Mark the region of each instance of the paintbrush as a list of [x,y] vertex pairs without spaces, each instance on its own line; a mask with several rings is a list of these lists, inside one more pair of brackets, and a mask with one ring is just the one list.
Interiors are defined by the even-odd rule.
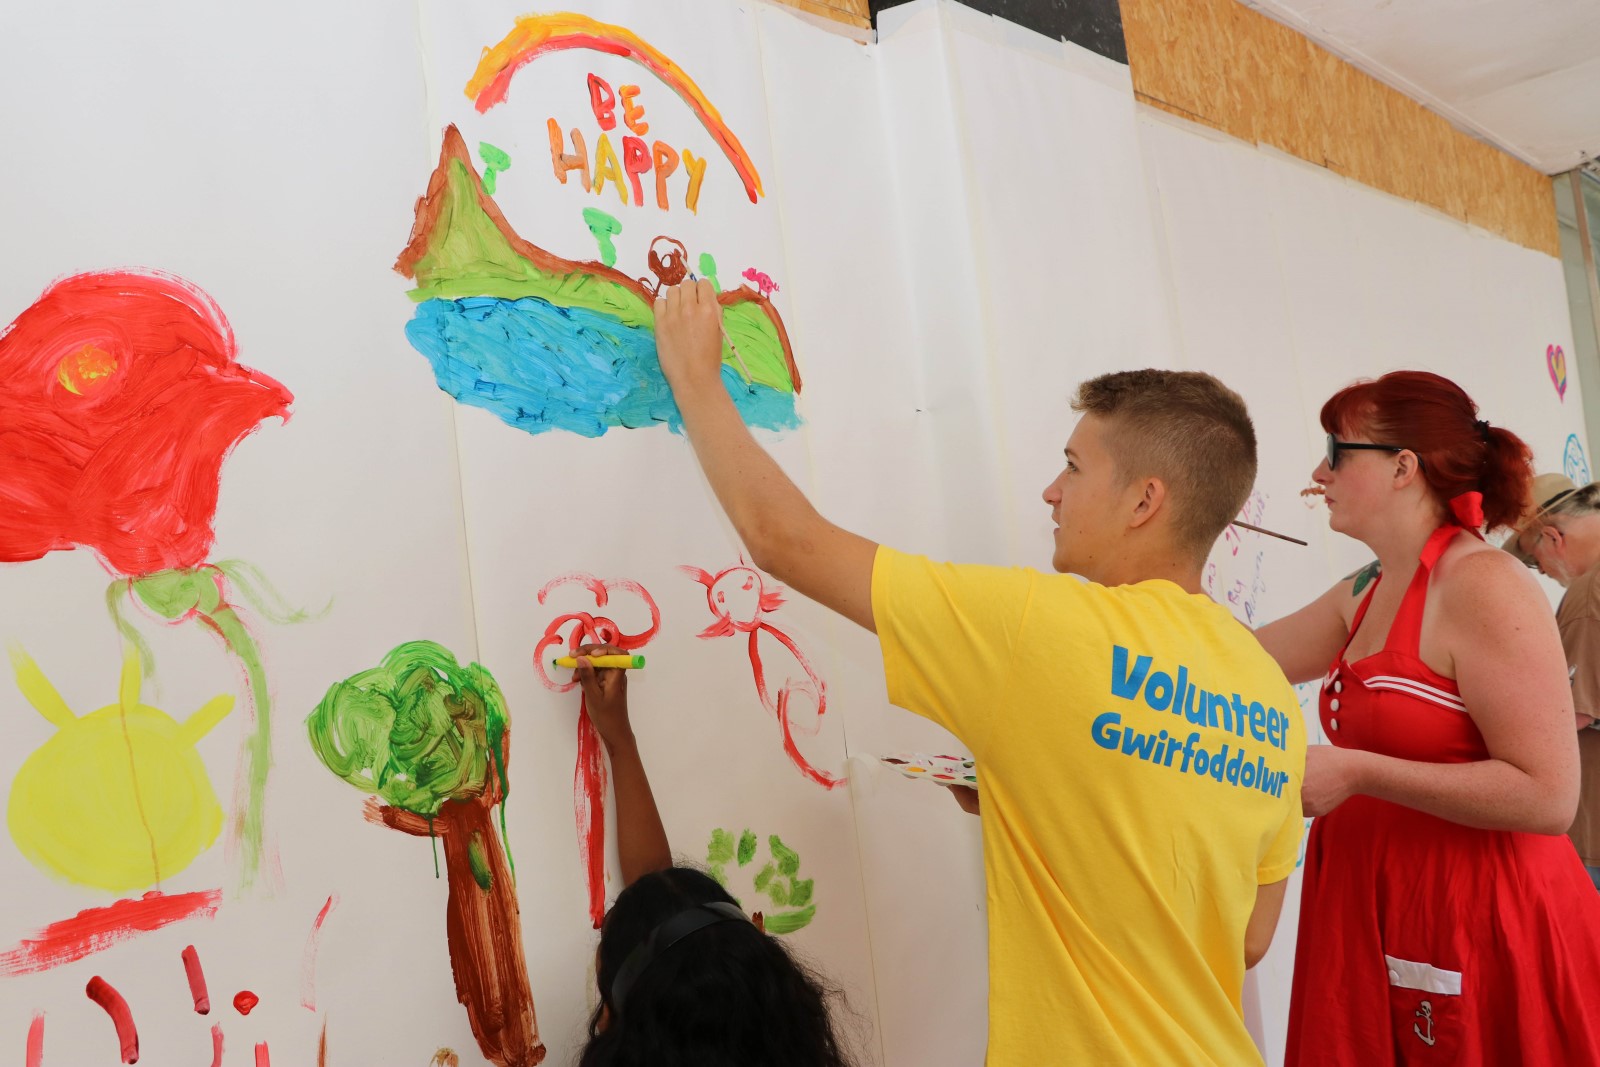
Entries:
[[[723,338],[737,362],[747,385],[753,384],[753,378],[746,364],[729,334],[721,317],[721,311],[719,307],[719,329]],[[697,277],[692,271],[689,276],[691,281],[698,281]]]
[[746,364],[721,320],[719,311],[719,327],[723,337],[739,366],[747,385],[753,384],[753,379]]
[[1301,539],[1273,531],[1241,521],[1235,520],[1230,525],[1270,536],[1303,546],[1308,546],[1308,542]]

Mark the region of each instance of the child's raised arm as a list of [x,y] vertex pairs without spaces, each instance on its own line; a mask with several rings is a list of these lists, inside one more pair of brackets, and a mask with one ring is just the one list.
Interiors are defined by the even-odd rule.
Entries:
[[627,670],[594,668],[586,657],[625,654],[621,649],[606,645],[586,645],[578,650],[579,663],[574,676],[582,687],[589,716],[608,753],[614,783],[619,861],[625,887],[643,875],[673,866],[671,851],[631,727],[627,699]]

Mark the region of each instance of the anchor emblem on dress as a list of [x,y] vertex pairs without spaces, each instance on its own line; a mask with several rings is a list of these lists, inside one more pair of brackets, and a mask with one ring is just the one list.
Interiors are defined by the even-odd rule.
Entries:
[[1425,1033],[1419,1023],[1413,1023],[1413,1031],[1423,1042],[1430,1046],[1435,1045],[1436,1040],[1433,1034],[1432,1004],[1426,1000],[1420,1001],[1420,1008],[1413,1014],[1424,1020],[1428,1026]]

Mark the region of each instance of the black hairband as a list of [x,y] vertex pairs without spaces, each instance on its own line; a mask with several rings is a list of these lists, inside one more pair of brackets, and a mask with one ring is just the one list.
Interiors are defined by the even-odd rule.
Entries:
[[660,924],[631,952],[620,968],[611,985],[610,1002],[614,1011],[620,1014],[629,989],[656,959],[686,937],[709,926],[728,921],[750,921],[743,911],[733,904],[718,901],[693,906],[668,918]]

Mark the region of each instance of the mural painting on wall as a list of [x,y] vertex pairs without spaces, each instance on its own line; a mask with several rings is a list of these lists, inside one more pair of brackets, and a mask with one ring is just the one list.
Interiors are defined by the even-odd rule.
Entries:
[[[212,557],[222,469],[228,453],[270,417],[288,421],[293,396],[281,382],[239,363],[238,343],[221,308],[198,284],[154,269],[79,274],[55,282],[0,334],[0,407],[17,416],[0,429],[0,563],[24,564],[56,551],[88,548],[112,576],[102,600],[124,652],[113,701],[57,688],[79,665],[23,650],[20,635],[3,635],[21,696],[55,731],[21,765],[8,796],[7,827],[19,851],[44,875],[121,898],[47,925],[0,954],[0,976],[26,975],[74,963],[130,938],[216,916],[227,895],[222,888],[167,889],[220,839],[234,896],[282,888],[268,807],[275,709],[255,620],[289,624],[312,616],[289,605],[254,565]],[[625,59],[657,79],[646,89],[591,73],[576,89],[570,113],[549,116],[549,172],[482,140],[474,158],[458,126],[450,125],[397,269],[415,283],[407,338],[430,362],[441,390],[533,435],[556,429],[585,436],[681,421],[654,356],[653,302],[660,289],[699,276],[713,283],[722,310],[724,383],[747,424],[775,431],[797,427],[801,379],[767,264],[719,266],[712,250],[684,240],[703,199],[731,192],[756,205],[765,195],[754,161],[709,98],[673,60],[627,29],[573,14],[529,15],[483,55],[466,88],[479,114],[506,102],[514,72],[539,57],[574,49]],[[334,774],[370,792],[368,819],[442,844],[449,890],[446,924],[458,996],[485,1057],[501,1066],[539,1063],[543,1056],[522,954],[512,862],[503,837],[509,717],[493,677],[429,641],[398,646],[378,666],[335,684],[307,722],[313,749]],[[844,780],[812,764],[797,743],[826,713],[826,687],[797,643],[769,618],[783,597],[751,569],[698,572],[716,620],[701,637],[747,634],[756,699],[778,720],[785,753],[806,778],[832,789]],[[568,689],[544,673],[549,646],[602,642],[641,649],[661,627],[654,599],[636,583],[569,574],[538,592],[586,600],[551,623],[533,656],[547,686]],[[213,635],[241,672],[240,688],[171,714],[143,692],[158,670],[149,628],[193,622]],[[799,856],[776,835],[758,839],[748,829],[728,843],[725,874],[746,871],[773,933],[795,932],[815,916],[812,881],[799,877]],[[549,250],[517,233],[493,198],[510,173],[581,188],[595,200],[581,211],[593,248]],[[598,738],[580,703],[573,794],[593,922],[603,916],[606,771]],[[120,975],[91,978],[84,994],[109,1018],[122,1062],[138,1062],[140,1040]],[[195,745],[212,730],[240,731],[231,802],[224,805]],[[212,1011],[199,950],[191,943],[176,957],[199,1015]],[[337,895],[329,895],[306,940],[302,1006],[314,1012],[316,943]],[[664,107],[645,114],[656,98],[685,106],[695,121],[674,136]],[[609,618],[613,597],[649,620],[627,632]],[[29,1030],[30,1065],[43,1054],[43,1011]],[[799,670],[768,682],[774,649]],[[724,595],[735,586],[752,594],[753,615]],[[247,1016],[260,998],[240,989],[232,1007]],[[222,1026],[211,1025],[214,1060],[222,1059]],[[441,743],[423,754],[412,734]]]
[[[219,306],[192,282],[156,270],[128,270],[71,276],[54,283],[0,335],[0,405],[12,416],[0,438],[0,562],[26,562],[56,551],[89,548],[115,577],[104,596],[113,620],[149,676],[155,665],[130,609],[171,624],[194,620],[214,633],[242,666],[248,714],[225,841],[238,890],[261,886],[275,877],[264,816],[271,740],[271,697],[256,640],[230,597],[238,596],[268,618],[286,622],[306,616],[286,609],[256,569],[238,561],[209,562],[222,463],[232,448],[267,418],[287,419],[292,396],[282,384],[237,362],[237,340]],[[124,670],[123,698],[117,704],[75,721],[26,658],[16,658],[24,690],[50,721],[64,728],[40,754],[78,747],[105,755],[95,741],[108,721],[149,725],[167,717],[138,702],[137,671]],[[160,882],[163,845],[171,828],[130,829],[129,836],[150,838],[145,848],[125,839],[119,846],[155,855],[142,886]],[[10,824],[34,827],[48,814],[28,810],[39,787],[12,796]],[[171,753],[163,742],[125,752],[126,780],[149,783],[153,774],[138,775],[137,760]],[[44,861],[35,832],[31,860],[57,877],[75,880],[82,866]],[[89,875],[86,884],[138,888],[123,877]],[[137,799],[154,810],[164,798],[139,792]],[[49,754],[36,768],[63,758]]]
[[[658,290],[689,278],[691,249],[673,236],[653,236],[639,274],[617,269],[622,220],[595,205],[582,210],[600,258],[579,260],[558,254],[519,234],[494,199],[500,175],[513,165],[505,150],[480,142],[485,169],[480,174],[457,125],[445,128],[439,161],[417,206],[413,232],[394,269],[414,281],[415,314],[405,329],[409,342],[430,361],[439,388],[462,403],[486,409],[507,424],[533,434],[559,430],[593,437],[615,428],[637,428],[664,423],[677,430],[682,423],[655,356],[653,304]],[[616,197],[616,210],[696,211],[709,181],[708,158],[649,135],[665,110],[647,118],[645,93],[639,85],[618,85],[593,73],[576,90],[599,129],[592,146],[579,125],[566,130],[556,116],[547,118],[553,178],[564,186],[574,181],[601,203]],[[501,41],[485,50],[464,91],[481,114],[506,102],[514,74],[531,61],[559,52],[579,49],[624,58],[647,71],[682,102],[719,149],[752,205],[763,196],[760,176],[741,142],[694,80],[666,55],[624,27],[569,13],[524,16]],[[719,293],[725,337],[723,381],[748,424],[769,429],[790,429],[800,422],[794,403],[802,383],[782,318],[770,298],[778,284],[752,267],[743,275],[752,282]],[[716,258],[703,248],[694,260],[701,273],[716,282]]]
[[[281,383],[238,362],[238,342],[220,306],[194,282],[156,269],[136,268],[71,275],[54,282],[0,333],[0,407],[8,416],[0,432],[0,562],[23,565],[59,551],[89,549],[113,578],[101,599],[124,652],[114,701],[80,715],[50,676],[72,680],[84,665],[52,658],[49,674],[23,647],[21,634],[4,634],[17,687],[24,699],[56,731],[24,760],[8,790],[7,829],[20,854],[44,875],[117,898],[48,924],[0,953],[0,977],[18,977],[62,967],[175,924],[214,918],[224,901],[222,888],[170,892],[167,888],[222,836],[234,893],[271,892],[282,883],[266,815],[272,732],[272,699],[258,645],[239,604],[274,622],[294,622],[309,616],[289,608],[257,569],[241,561],[210,561],[222,469],[228,453],[270,417],[287,421],[293,397]],[[157,668],[140,620],[177,625],[192,620],[215,635],[241,668],[244,716],[237,715],[235,694],[217,694],[181,719],[144,701],[144,684]],[[226,817],[195,744],[230,717],[242,722],[233,794]],[[95,973],[84,993],[110,1018],[121,1063],[138,1062],[139,1036],[129,1005],[112,980]],[[197,951],[188,945],[181,964],[201,1015],[209,1011]],[[29,1027],[28,1056],[42,1056],[46,1013],[38,1011]],[[241,990],[235,1009],[246,1015],[256,996]],[[211,1025],[213,1048],[220,1057],[222,1027]]]

